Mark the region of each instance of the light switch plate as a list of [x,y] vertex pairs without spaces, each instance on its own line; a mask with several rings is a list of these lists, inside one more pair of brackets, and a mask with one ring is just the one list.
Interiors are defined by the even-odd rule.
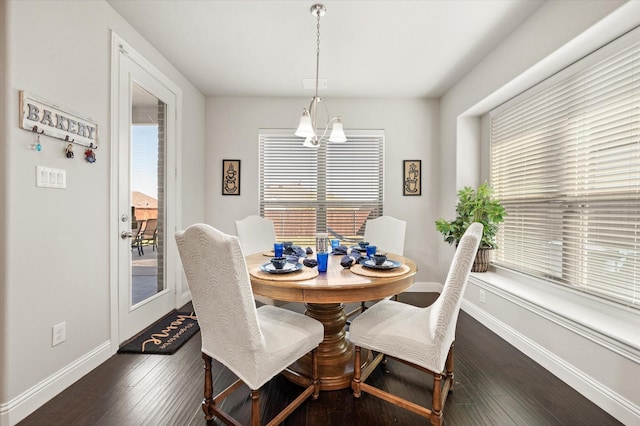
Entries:
[[63,189],[66,188],[66,171],[63,169],[59,169],[51,168],[40,166],[36,166],[36,186],[38,187]]

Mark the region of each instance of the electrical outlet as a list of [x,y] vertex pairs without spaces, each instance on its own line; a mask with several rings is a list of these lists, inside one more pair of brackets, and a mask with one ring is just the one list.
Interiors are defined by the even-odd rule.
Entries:
[[481,289],[479,291],[479,298],[480,302],[484,304],[486,300],[485,297],[485,290]]
[[52,346],[55,346],[65,341],[66,337],[66,322],[62,322],[62,323],[57,324],[52,327]]

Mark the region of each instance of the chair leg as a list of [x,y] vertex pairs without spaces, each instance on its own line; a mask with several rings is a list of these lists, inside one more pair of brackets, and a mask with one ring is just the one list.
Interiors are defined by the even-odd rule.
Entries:
[[354,375],[352,381],[352,387],[353,393],[355,398],[359,398],[361,395],[361,347],[355,346],[354,371]]
[[251,390],[251,417],[250,426],[260,426],[261,420],[260,416],[259,395],[259,390]]
[[446,379],[449,383],[449,392],[453,391],[454,383],[454,345],[452,344],[449,350],[446,361],[445,366],[446,373],[447,379]]
[[433,426],[440,426],[442,417],[442,392],[441,390],[442,374],[435,374],[434,377],[433,389],[432,404],[432,412],[430,416],[430,421]]
[[318,372],[317,351],[316,347],[312,352],[312,381],[314,389],[313,391],[312,398],[317,401],[319,394],[320,389],[319,387],[320,381],[318,377]]
[[202,408],[205,414],[205,418],[208,422],[213,419],[215,411],[214,409],[215,403],[213,397],[212,373],[211,369],[212,365],[212,358],[206,354],[202,353],[202,357],[205,363],[204,368],[205,377],[204,378],[204,398],[202,404]]

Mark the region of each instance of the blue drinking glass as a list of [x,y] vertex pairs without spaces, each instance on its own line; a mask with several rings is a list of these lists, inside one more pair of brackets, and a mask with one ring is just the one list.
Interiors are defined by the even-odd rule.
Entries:
[[366,253],[368,258],[370,258],[376,253],[377,249],[377,247],[373,245],[368,245],[366,248]]
[[282,257],[283,255],[283,251],[284,247],[283,243],[279,243],[277,242],[275,243],[274,244],[274,257]]
[[327,271],[328,261],[328,253],[326,252],[320,252],[316,254],[318,265],[317,265],[319,273],[320,272],[325,272]]

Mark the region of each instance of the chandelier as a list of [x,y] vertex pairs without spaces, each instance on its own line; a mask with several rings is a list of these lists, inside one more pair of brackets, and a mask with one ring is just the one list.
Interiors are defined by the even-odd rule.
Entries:
[[[347,139],[344,132],[342,124],[341,117],[330,117],[326,106],[318,95],[319,66],[320,48],[320,17],[326,13],[326,9],[324,5],[320,4],[315,4],[310,8],[311,14],[317,18],[316,70],[315,87],[315,96],[312,98],[308,109],[304,107],[301,119],[295,134],[296,136],[306,138],[302,146],[317,148],[322,141],[337,142],[345,142]],[[324,130],[320,136],[317,128],[318,110],[320,103],[324,108],[327,120]],[[331,125],[332,125],[330,136],[327,139],[326,135]]]

